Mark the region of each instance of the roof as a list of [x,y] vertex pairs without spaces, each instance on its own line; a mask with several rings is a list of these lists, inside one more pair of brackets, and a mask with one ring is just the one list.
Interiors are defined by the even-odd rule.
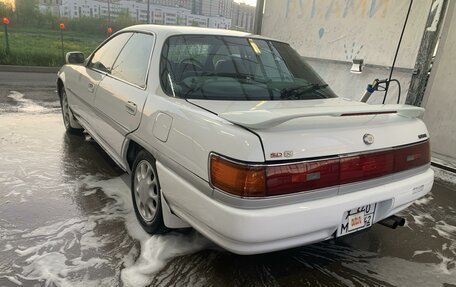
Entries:
[[163,36],[167,37],[173,35],[185,34],[208,35],[234,36],[235,37],[253,37],[257,38],[270,39],[268,38],[250,33],[243,32],[224,29],[206,28],[197,27],[189,26],[180,26],[162,25],[145,24],[141,25],[136,25],[128,27],[121,31],[134,31],[153,32],[159,36]]

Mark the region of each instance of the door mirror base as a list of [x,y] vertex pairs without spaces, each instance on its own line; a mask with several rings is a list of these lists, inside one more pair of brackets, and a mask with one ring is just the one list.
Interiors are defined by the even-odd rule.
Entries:
[[76,52],[68,52],[66,55],[65,59],[67,64],[84,64],[85,59],[83,53],[78,51],[74,51]]

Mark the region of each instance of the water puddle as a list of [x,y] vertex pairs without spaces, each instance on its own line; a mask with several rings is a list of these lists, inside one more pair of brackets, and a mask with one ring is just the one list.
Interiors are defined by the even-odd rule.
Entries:
[[[44,282],[45,286],[95,286],[99,285],[114,286],[120,280],[127,286],[145,286],[151,283],[154,274],[162,269],[169,261],[178,256],[195,253],[211,245],[209,241],[194,231],[184,233],[172,232],[165,235],[157,235],[151,236],[143,231],[136,219],[134,214],[128,187],[120,177],[109,179],[101,179],[95,176],[82,176],[77,182],[76,192],[87,198],[100,196],[107,197],[106,203],[97,210],[83,216],[50,223],[32,230],[22,230],[2,237],[3,244],[0,248],[4,254],[9,254],[10,261],[8,270],[1,270],[0,275],[12,282],[31,282],[35,281]],[[116,229],[104,233],[110,227]]]

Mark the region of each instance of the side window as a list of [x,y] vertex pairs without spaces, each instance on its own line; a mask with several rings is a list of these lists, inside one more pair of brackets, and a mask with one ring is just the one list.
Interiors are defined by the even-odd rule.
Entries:
[[123,49],[115,62],[111,72],[112,75],[131,83],[145,88],[145,83],[150,57],[154,41],[154,35],[139,33],[134,33]]
[[132,33],[123,33],[116,36],[103,45],[100,49],[97,50],[89,62],[88,67],[94,68],[106,72],[111,72],[112,66],[117,57],[127,41],[132,35]]

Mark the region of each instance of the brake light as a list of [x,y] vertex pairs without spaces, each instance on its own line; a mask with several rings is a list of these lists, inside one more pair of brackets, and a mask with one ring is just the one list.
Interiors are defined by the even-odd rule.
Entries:
[[430,149],[430,145],[429,140],[425,142],[420,144],[398,148],[395,151],[395,172],[398,172],[413,168],[429,163],[431,160]]
[[379,152],[373,153],[354,156],[344,157],[340,158],[340,184],[350,183],[365,180],[372,179],[378,177],[384,176],[393,172],[394,168],[394,153],[390,151],[385,151],[383,152]]
[[273,166],[268,166],[266,169],[267,191],[267,195],[278,195],[303,191],[307,191],[320,188],[337,185],[339,180],[339,159],[331,159],[329,160],[315,161],[293,164],[289,164]]
[[279,195],[308,191],[372,179],[424,165],[430,163],[430,145],[428,141],[417,144],[403,147],[394,148],[390,150],[365,154],[342,156],[335,158],[294,163],[270,165],[260,164],[249,164],[239,163],[214,154],[210,158],[210,176],[212,185],[221,190],[237,196],[248,197],[261,197]]

